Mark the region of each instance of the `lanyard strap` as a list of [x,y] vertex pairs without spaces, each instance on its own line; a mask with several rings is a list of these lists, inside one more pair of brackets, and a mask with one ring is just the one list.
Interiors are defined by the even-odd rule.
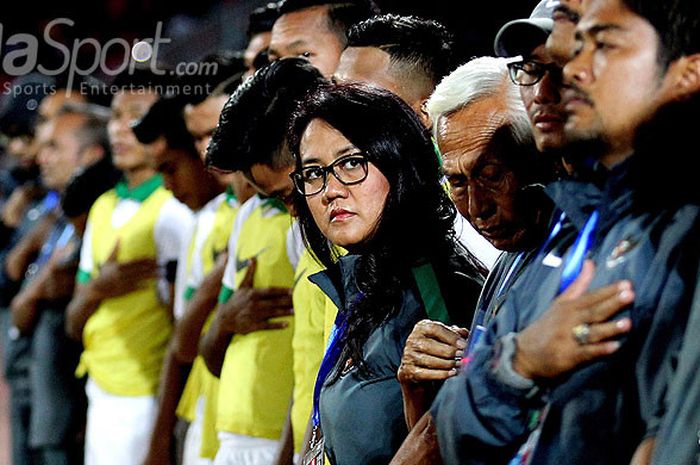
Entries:
[[553,239],[558,235],[562,228],[564,222],[566,218],[566,213],[562,212],[557,222],[552,229],[548,237],[540,249],[538,255],[542,254],[549,246]]
[[[571,249],[571,253],[564,266],[560,282],[558,294],[564,292],[579,275],[583,266],[584,261],[593,243],[595,229],[597,225],[599,214],[597,210],[592,213],[579,233]],[[543,409],[535,413],[533,418],[537,418],[533,425],[529,426],[531,431],[526,441],[521,447],[516,455],[509,463],[509,465],[524,465],[530,463],[534,450],[539,440],[540,434],[549,409],[549,403]],[[553,238],[554,234],[549,237]]]
[[512,277],[514,280],[514,272],[518,267],[520,262],[523,258],[526,252],[520,252],[516,258],[510,266],[505,277],[501,282],[496,292],[493,297],[494,300],[501,296],[506,286],[511,284],[510,283]]
[[451,320],[436,276],[433,267],[429,262],[420,266],[412,268],[412,272],[420,295],[424,305],[427,316],[432,320],[441,322],[445,324],[451,324]]
[[[477,309],[477,314],[469,336],[466,357],[462,359],[462,366],[466,365],[471,361],[471,357],[474,349],[487,329],[485,321],[487,310],[481,306]],[[489,299],[491,306],[498,300],[505,290],[507,286],[509,287],[519,274],[515,272],[526,254],[524,252],[520,252],[513,261],[507,270],[496,291]]]
[[319,402],[321,389],[328,376],[338,361],[341,351],[341,347],[340,342],[347,326],[347,321],[343,311],[339,309],[333,326],[329,338],[325,353],[321,363],[315,384],[313,396],[313,411],[312,418],[313,426],[316,430],[320,423]]
[[57,192],[52,190],[48,192],[42,201],[42,206],[45,212],[49,212],[59,206],[60,202],[60,196]]
[[572,252],[563,269],[559,290],[559,294],[565,291],[578,276],[580,273],[586,256],[592,245],[594,238],[594,234],[599,215],[597,210],[590,215],[583,228],[579,233],[572,247]]

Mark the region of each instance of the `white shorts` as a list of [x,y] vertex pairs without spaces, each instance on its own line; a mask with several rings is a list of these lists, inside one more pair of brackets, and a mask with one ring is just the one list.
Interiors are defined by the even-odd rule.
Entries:
[[202,427],[206,400],[206,396],[200,396],[197,402],[195,416],[194,420],[191,422],[186,434],[184,443],[183,460],[182,465],[212,465],[211,459],[200,457],[202,442]]
[[137,397],[117,396],[106,392],[89,378],[86,385],[86,391],[88,400],[87,421],[85,445],[85,465],[141,465],[148,451],[152,432],[157,412],[157,400],[155,396],[141,396]]
[[218,437],[220,442],[220,446],[214,461],[214,465],[270,465],[274,462],[280,442],[276,440],[246,436],[223,432],[219,432]]

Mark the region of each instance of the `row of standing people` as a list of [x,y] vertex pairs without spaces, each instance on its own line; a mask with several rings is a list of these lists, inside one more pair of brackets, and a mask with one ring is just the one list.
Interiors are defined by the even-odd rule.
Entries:
[[[377,12],[365,5],[285,1],[273,22],[266,53],[274,61],[241,84],[234,78],[201,103],[186,103],[123,90],[113,98],[109,129],[114,163],[126,180],[99,198],[87,221],[80,258],[77,289],[66,310],[67,333],[82,340],[81,368],[89,375],[85,460],[91,463],[170,463],[172,445],[182,443],[184,463],[281,463],[302,458],[339,464],[413,463],[652,463],[692,463],[696,431],[674,436],[679,424],[667,409],[692,426],[682,387],[692,381],[693,348],[685,333],[697,277],[696,202],[685,174],[671,168],[688,139],[697,90],[697,40],[687,28],[698,21],[690,1],[677,0],[672,9],[639,0],[543,1],[529,19],[507,24],[496,39],[497,58],[478,58],[452,71],[449,35],[436,22],[386,15],[348,26]],[[469,238],[469,225],[504,252],[484,285],[485,268],[469,250],[482,252],[484,245],[461,247],[456,228]],[[178,121],[198,140],[203,161],[178,139]],[[183,438],[173,441],[177,415],[190,423]],[[15,333],[22,333],[20,317],[32,306],[15,304]],[[176,323],[172,332],[166,302],[174,302]],[[180,204],[152,176],[157,169]]]

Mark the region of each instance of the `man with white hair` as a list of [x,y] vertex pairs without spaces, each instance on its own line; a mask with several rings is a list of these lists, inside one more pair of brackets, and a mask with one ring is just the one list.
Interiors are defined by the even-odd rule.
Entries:
[[544,226],[539,225],[540,212],[518,198],[519,190],[528,185],[545,181],[542,176],[529,120],[517,87],[509,80],[506,60],[486,57],[474,60],[458,69],[441,82],[426,105],[433,125],[434,134],[443,157],[445,174],[450,185],[452,197],[462,215],[487,239],[496,247],[506,252],[530,247],[539,241],[540,231]]
[[[689,170],[679,170],[687,155],[690,116],[695,114],[700,81],[687,76],[697,76],[700,53],[699,16],[695,0],[676,0],[660,3],[653,0],[593,0],[585,2],[583,15],[576,28],[577,52],[563,68],[567,119],[564,129],[575,180],[560,180],[546,187],[557,208],[549,237],[509,291],[497,315],[476,346],[457,382],[446,382],[430,412],[437,421],[441,452],[445,463],[474,464],[536,463],[540,465],[648,463],[661,422],[672,416],[664,397],[672,383],[697,272],[698,205],[695,194],[683,177]],[[651,118],[662,128],[648,127]],[[689,463],[687,459],[662,463]],[[669,443],[676,447],[677,436]]]
[[[517,87],[509,80],[506,59],[483,57],[467,63],[442,80],[428,101],[426,107],[433,125],[433,132],[443,158],[443,168],[457,209],[478,231],[496,247],[505,251],[497,263],[483,290],[471,331],[470,345],[476,342],[487,323],[496,313],[503,296],[532,256],[531,251],[543,240],[551,208],[542,191],[542,185],[551,179],[553,171],[551,164],[536,149],[529,120]],[[425,403],[420,394],[429,380],[450,378],[455,375],[453,355],[451,369],[445,364],[424,361],[447,361],[444,355],[465,351],[460,332],[439,323],[426,320],[418,324],[408,339],[398,377],[402,384],[409,428],[415,425],[425,412]],[[403,457],[416,459],[415,445],[420,445],[422,454],[438,453],[437,447],[421,441],[405,441],[405,455],[400,451],[393,463],[403,463]],[[427,413],[414,433],[426,432],[423,427],[431,422]]]

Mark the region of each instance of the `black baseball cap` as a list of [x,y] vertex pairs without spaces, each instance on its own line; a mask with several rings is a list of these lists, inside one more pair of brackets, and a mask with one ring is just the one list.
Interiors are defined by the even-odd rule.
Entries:
[[520,55],[525,56],[529,54],[532,50],[546,41],[553,28],[554,23],[552,19],[553,13],[556,8],[560,4],[560,0],[542,0],[535,8],[529,18],[514,20],[507,23],[500,29],[496,36],[494,43],[494,49],[497,56],[502,57],[514,57]]

